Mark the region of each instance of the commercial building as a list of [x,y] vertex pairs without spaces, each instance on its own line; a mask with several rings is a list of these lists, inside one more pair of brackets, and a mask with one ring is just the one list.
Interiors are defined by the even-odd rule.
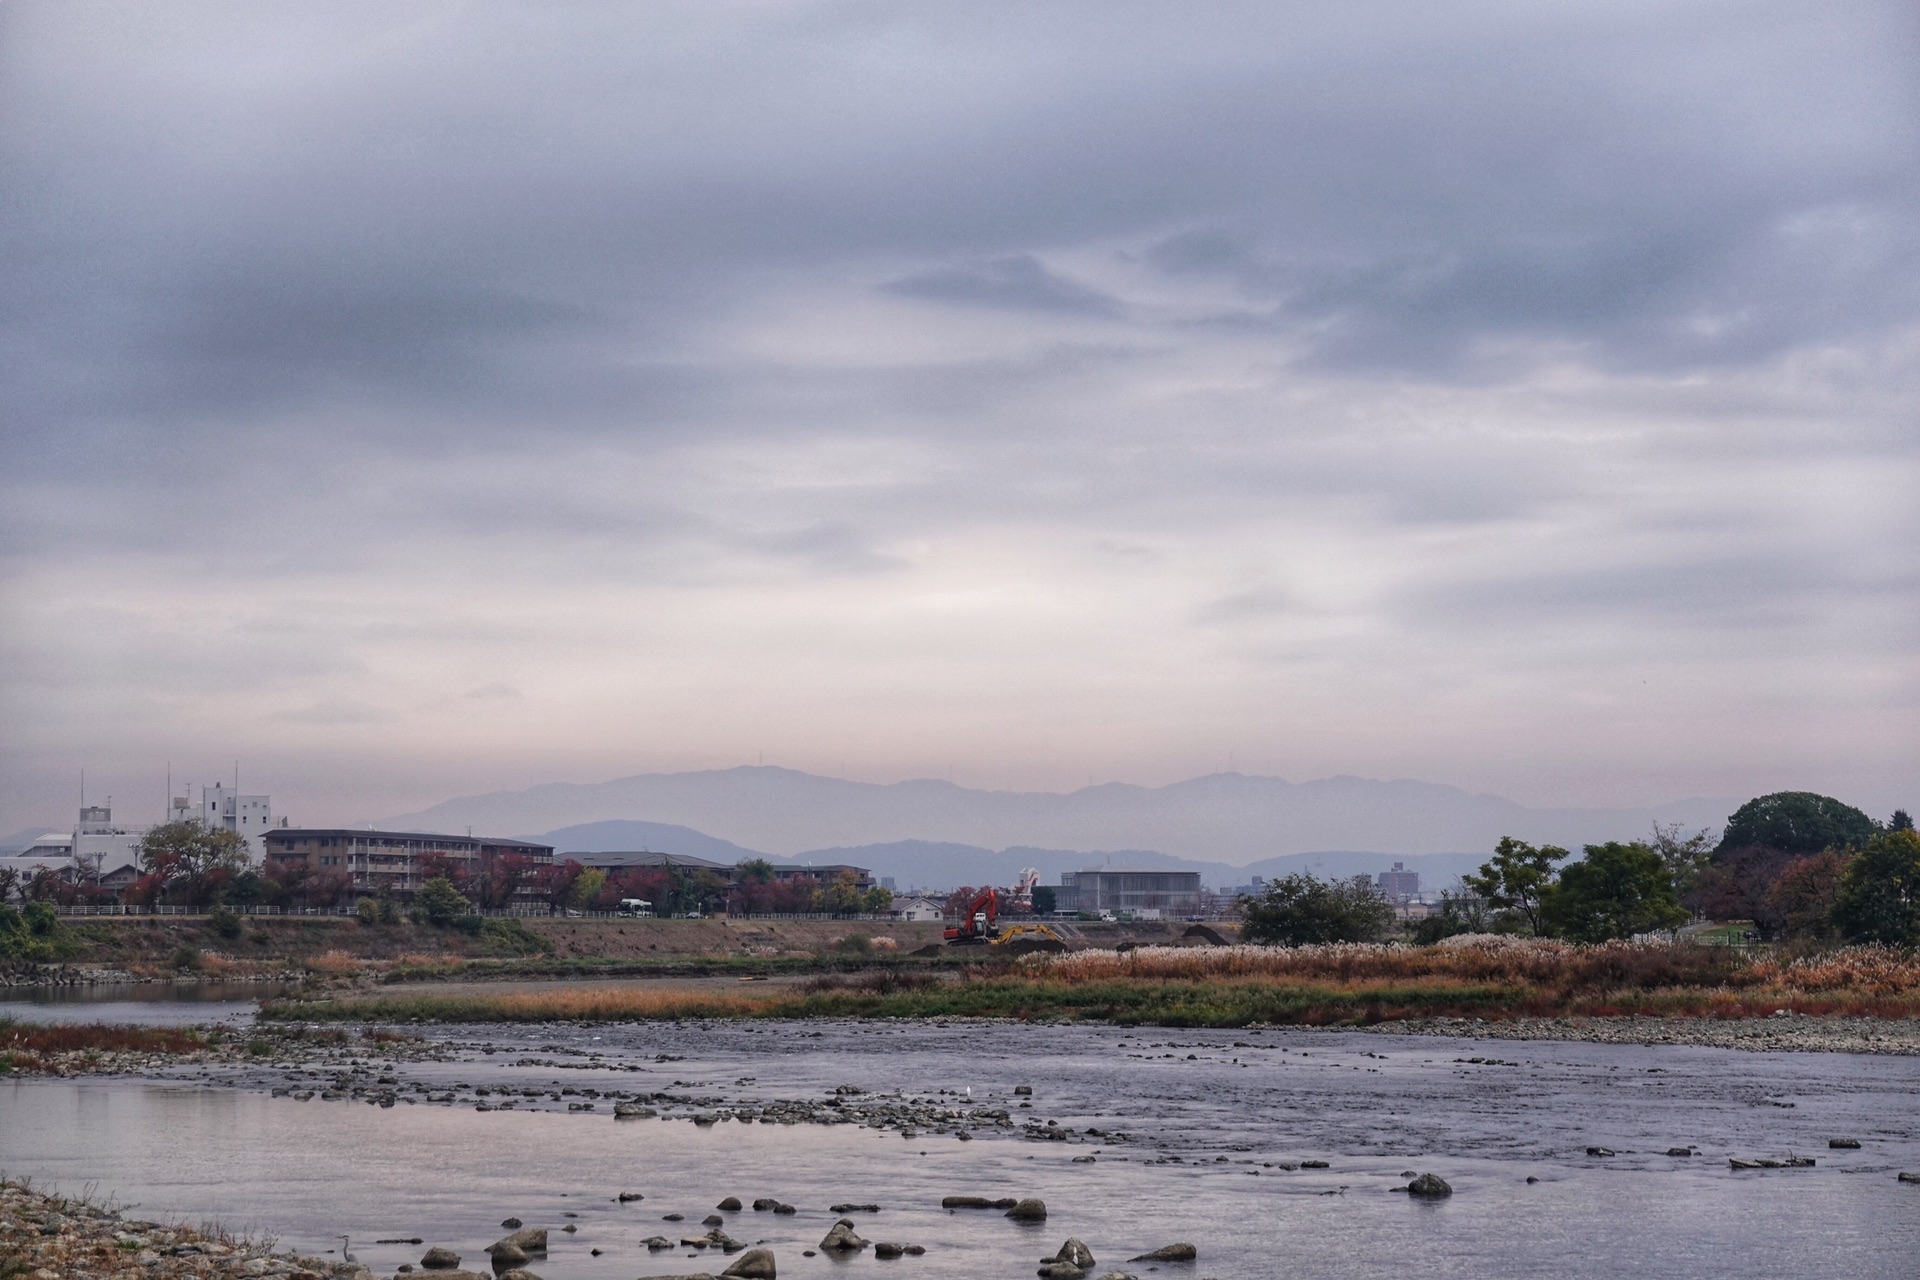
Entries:
[[1203,905],[1199,872],[1102,868],[1063,873],[1055,895],[1055,911],[1079,913],[1129,913],[1137,917],[1183,917],[1200,913]]
[[1420,878],[1417,872],[1406,870],[1403,862],[1395,862],[1390,871],[1377,873],[1376,886],[1382,896],[1391,902],[1405,902],[1417,898],[1420,892]]
[[[301,865],[314,872],[336,871],[350,876],[349,891],[358,896],[382,895],[410,896],[426,881],[435,865],[446,863],[475,875],[484,872],[495,860],[515,854],[537,865],[551,865],[555,854],[552,846],[510,839],[348,829],[305,829],[278,827],[263,833],[268,868],[285,872]],[[537,891],[528,885],[516,893],[516,897],[530,897]]]

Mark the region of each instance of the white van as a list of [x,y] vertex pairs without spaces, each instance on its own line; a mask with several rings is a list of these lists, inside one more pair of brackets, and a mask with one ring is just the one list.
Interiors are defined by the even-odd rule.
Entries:
[[619,904],[617,914],[624,917],[649,917],[653,914],[651,901],[636,899],[622,899]]

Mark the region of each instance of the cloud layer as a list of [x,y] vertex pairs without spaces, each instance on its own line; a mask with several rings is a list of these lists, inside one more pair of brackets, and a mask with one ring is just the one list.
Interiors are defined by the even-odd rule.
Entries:
[[885,780],[924,772],[998,788],[1167,780],[1216,768],[1424,777],[1546,804],[1637,803],[1806,785],[1885,809],[1920,775],[1920,431],[1920,62],[1910,5],[942,4],[273,6],[9,4],[0,23],[0,373],[6,422],[0,485],[0,810],[14,826],[60,816],[80,768],[157,812],[163,762],[223,775],[236,756],[301,819],[347,820],[526,781],[770,761]]

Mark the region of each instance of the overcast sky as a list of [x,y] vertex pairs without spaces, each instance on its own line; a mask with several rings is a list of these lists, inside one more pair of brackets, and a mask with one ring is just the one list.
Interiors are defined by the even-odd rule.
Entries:
[[0,831],[71,816],[81,771],[130,818],[158,816],[165,779],[240,777],[301,823],[365,819],[491,788],[760,761],[878,781],[920,776],[1032,790],[1241,772],[1427,778],[1539,804],[1629,804],[1808,787],[1884,812],[1920,794],[1920,11],[1905,3],[1234,3],[102,4],[0,5]]

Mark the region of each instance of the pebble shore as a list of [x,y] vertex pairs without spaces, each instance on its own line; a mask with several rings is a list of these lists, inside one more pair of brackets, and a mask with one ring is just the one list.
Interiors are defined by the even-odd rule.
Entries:
[[0,1182],[0,1275],[10,1273],[24,1280],[221,1280],[228,1278],[272,1278],[276,1280],[372,1280],[372,1272],[360,1266],[275,1251],[268,1243],[233,1238],[213,1226],[198,1228],[129,1218],[111,1207],[34,1190],[18,1182]]

